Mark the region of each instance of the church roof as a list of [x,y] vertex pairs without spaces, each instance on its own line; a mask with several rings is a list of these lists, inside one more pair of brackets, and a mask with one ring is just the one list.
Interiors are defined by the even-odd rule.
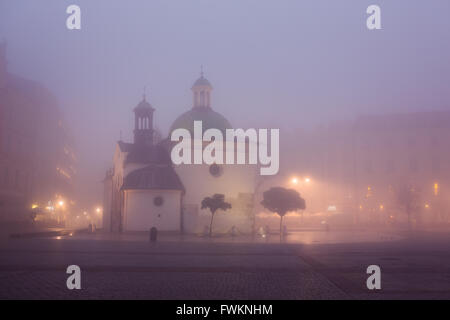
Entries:
[[171,165],[172,164],[170,156],[166,149],[162,145],[150,146],[144,146],[133,144],[130,150],[126,160],[127,163],[145,163],[160,164]]
[[126,160],[126,163],[146,163],[151,164],[170,165],[172,164],[170,156],[166,148],[160,143],[156,145],[151,146],[134,144],[135,143],[127,143],[122,141],[118,141],[118,145],[120,149],[120,151],[128,153]]
[[200,78],[197,79],[194,84],[193,87],[198,86],[208,86],[212,87],[209,81],[202,75],[201,74]]
[[171,166],[167,166],[149,165],[147,167],[133,171],[125,177],[122,188],[124,190],[178,190],[185,191],[184,187],[180,179],[173,168]]
[[218,129],[224,134],[226,129],[232,129],[230,122],[223,116],[220,113],[216,112],[210,108],[202,107],[196,107],[180,115],[173,123],[170,129],[170,135],[173,130],[180,128],[188,129],[193,137],[194,129],[194,121],[202,121],[202,125],[203,131],[213,128]]
[[147,102],[146,97],[144,96],[141,102],[133,109],[134,111],[142,109],[150,109],[154,110],[154,109],[151,104]]
[[122,141],[118,141],[118,145],[120,149],[121,152],[130,152],[132,148],[133,144],[131,143],[127,143]]

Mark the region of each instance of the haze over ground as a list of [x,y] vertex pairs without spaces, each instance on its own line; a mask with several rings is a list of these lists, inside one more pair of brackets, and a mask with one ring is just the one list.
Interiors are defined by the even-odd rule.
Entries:
[[[106,169],[110,167],[114,146],[122,131],[123,140],[132,140],[133,119],[131,111],[139,101],[146,85],[148,99],[156,109],[155,124],[166,135],[169,127],[176,117],[191,107],[190,87],[199,74],[201,64],[213,86],[212,107],[230,120],[234,127],[281,128],[309,128],[338,119],[348,119],[360,114],[450,109],[450,94],[448,88],[450,81],[450,4],[447,0],[421,1],[365,1],[296,1],[201,0],[181,1],[156,0],[152,1],[136,0],[131,3],[124,1],[0,1],[0,34],[8,43],[9,72],[41,82],[57,96],[76,139],[79,153],[79,184],[86,200],[101,202],[101,180]],[[372,32],[366,29],[366,7],[374,3],[381,5],[383,30]],[[82,31],[70,31],[65,28],[66,9],[69,4],[78,4],[82,11]]]

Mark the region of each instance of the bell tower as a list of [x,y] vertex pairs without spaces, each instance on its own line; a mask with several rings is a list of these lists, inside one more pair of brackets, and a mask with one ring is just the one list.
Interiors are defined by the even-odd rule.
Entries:
[[155,109],[146,101],[146,97],[144,93],[143,99],[134,109],[135,117],[134,140],[134,144],[142,146],[149,146],[149,147],[153,145],[153,114]]
[[213,88],[208,80],[204,77],[203,68],[201,68],[200,78],[197,79],[191,89],[193,92],[193,108],[211,108],[211,92]]

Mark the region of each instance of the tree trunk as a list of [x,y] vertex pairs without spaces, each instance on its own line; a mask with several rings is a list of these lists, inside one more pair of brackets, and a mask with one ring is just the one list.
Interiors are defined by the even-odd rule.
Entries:
[[212,213],[211,220],[210,224],[209,237],[212,237],[212,227],[213,223],[214,213]]
[[282,239],[282,226],[283,216],[280,216],[280,243]]
[[411,225],[411,208],[410,210],[409,206],[407,206],[406,211],[407,211],[408,223],[408,230],[410,231],[412,230]]

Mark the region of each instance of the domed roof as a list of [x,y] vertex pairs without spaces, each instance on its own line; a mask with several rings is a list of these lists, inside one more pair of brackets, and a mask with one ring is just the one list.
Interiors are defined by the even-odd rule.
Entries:
[[170,129],[169,137],[173,130],[180,128],[186,129],[190,131],[192,138],[194,131],[194,121],[202,121],[202,126],[203,132],[207,130],[213,128],[218,129],[225,135],[226,129],[232,129],[232,127],[228,120],[223,116],[220,113],[216,112],[210,108],[194,108],[182,114],[175,120]]
[[141,109],[153,109],[152,105],[146,101],[146,97],[144,96],[142,100],[134,109],[135,111]]
[[203,73],[194,83],[193,87],[198,86],[207,86],[212,87],[210,83],[203,75]]

